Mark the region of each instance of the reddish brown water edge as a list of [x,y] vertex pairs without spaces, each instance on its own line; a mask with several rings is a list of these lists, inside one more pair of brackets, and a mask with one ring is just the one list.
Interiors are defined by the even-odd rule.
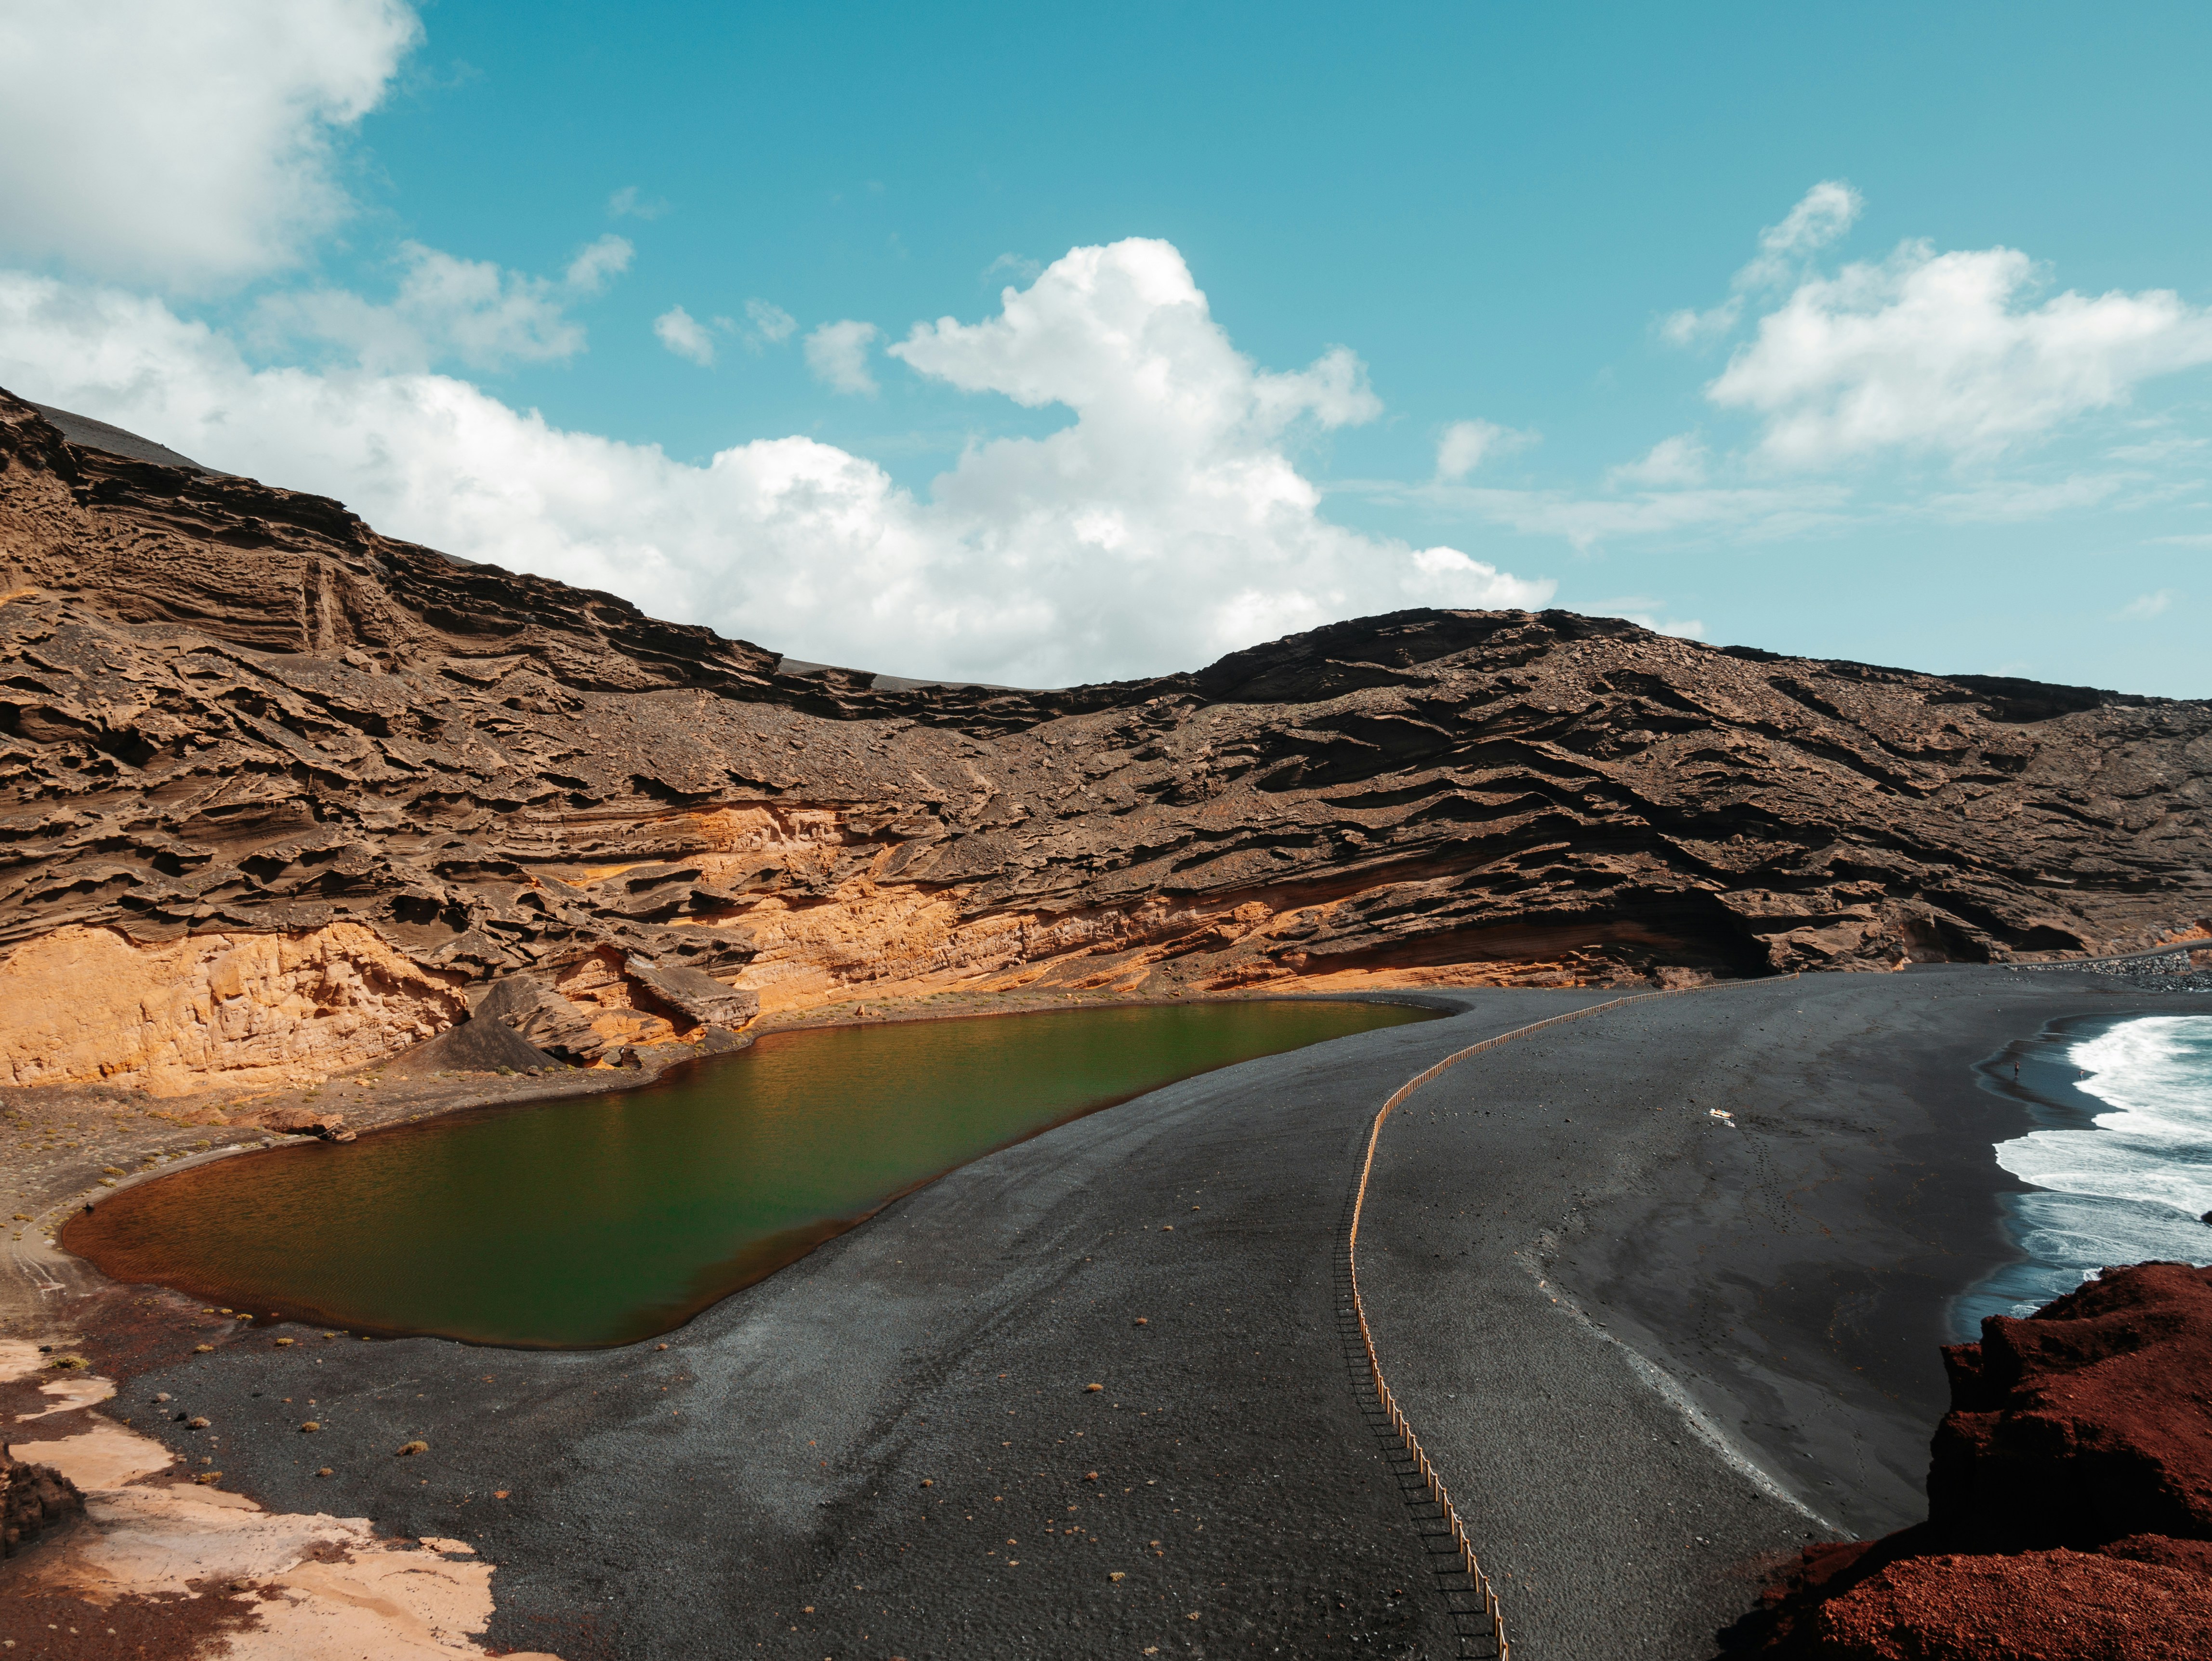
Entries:
[[123,1190],[65,1228],[62,1243],[119,1281],[164,1284],[252,1316],[308,1319],[357,1331],[428,1333],[483,1343],[537,1348],[605,1347],[652,1337],[799,1257],[903,1193],[986,1153],[1184,1077],[1340,1037],[1431,1018],[1437,1012],[1400,1004],[1319,1001],[1255,1001],[1079,1010],[998,1018],[817,1029],[769,1035],[750,1050],[631,1092],[471,1112],[376,1132],[349,1146],[300,1145],[207,1165]]

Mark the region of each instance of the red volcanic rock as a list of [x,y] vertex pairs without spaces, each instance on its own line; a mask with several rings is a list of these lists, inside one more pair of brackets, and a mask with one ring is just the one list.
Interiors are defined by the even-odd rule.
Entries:
[[1981,1342],[1945,1350],[1954,1403],[1934,1438],[1929,1522],[1881,1540],[1808,1548],[1786,1583],[1766,1593],[1764,1607],[1728,1635],[1731,1652],[1828,1661],[2133,1661],[2212,1656],[2212,1269],[2156,1262],[2112,1269],[2025,1319],[1988,1318]]
[[1940,1555],[1895,1562],[1814,1612],[1806,1654],[1828,1661],[2198,1661],[2212,1653],[2212,1578],[2181,1568],[2060,1550],[2011,1556]]
[[1930,1524],[1948,1540],[1982,1549],[2100,1545],[2135,1533],[2212,1540],[2212,1270],[2166,1262],[2116,1269],[2025,1319],[1988,1318],[1981,1342],[1946,1350],[1954,1403],[1936,1435],[1929,1479]]

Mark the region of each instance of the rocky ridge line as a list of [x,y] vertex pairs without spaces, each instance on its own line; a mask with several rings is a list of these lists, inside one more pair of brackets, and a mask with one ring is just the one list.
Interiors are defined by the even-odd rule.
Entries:
[[1570,613],[1410,611],[1328,626],[1175,676],[1047,691],[936,685],[794,665],[750,643],[647,618],[624,601],[386,538],[330,500],[73,445],[27,403],[0,398],[0,1083],[118,1081],[167,1092],[294,1080],[385,1057],[459,1023],[502,981],[501,1018],[548,1052],[581,1061],[843,1000],[1022,985],[1160,995],[1432,983],[1623,982],[2075,954],[2203,933],[2212,916],[2212,706],[1715,648]]

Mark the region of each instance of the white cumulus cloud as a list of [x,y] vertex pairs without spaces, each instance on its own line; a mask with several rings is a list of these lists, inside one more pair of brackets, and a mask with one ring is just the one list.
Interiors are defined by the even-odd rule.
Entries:
[[1879,450],[1911,448],[1987,456],[2087,412],[2123,404],[2141,380],[2212,361],[2212,313],[2187,305],[2170,290],[2087,295],[2069,291],[2032,304],[2037,268],[2026,254],[2006,247],[1942,253],[1918,241],[1905,244],[1884,262],[1849,265],[1834,276],[1806,279],[1770,314],[1707,391],[1714,404],[1753,412],[1765,423],[1759,449],[1767,460],[1795,466],[1821,466]]
[[1073,251],[983,322],[922,325],[893,350],[915,371],[972,391],[1069,409],[1073,423],[1047,437],[980,441],[919,496],[866,459],[802,436],[754,440],[691,466],[649,447],[556,428],[461,380],[418,369],[253,368],[228,337],[142,294],[0,272],[0,385],[156,437],[213,465],[339,497],[386,531],[469,557],[619,593],[665,618],[702,622],[799,656],[898,672],[1045,684],[1195,666],[1231,649],[1332,619],[1423,604],[1468,607],[1543,605],[1554,585],[1516,577],[1454,548],[1419,549],[1333,525],[1284,447],[1293,428],[1370,419],[1378,407],[1355,357],[1338,350],[1304,371],[1271,374],[1235,350],[1171,246],[1136,241]]
[[352,206],[337,175],[337,149],[349,129],[380,102],[401,60],[421,36],[414,10],[401,0],[227,0],[220,5],[179,5],[168,0],[110,0],[76,4],[27,3],[0,6],[0,258],[60,261],[82,271],[190,291],[225,285],[294,265],[316,237],[344,218]]
[[653,319],[653,332],[668,350],[703,367],[711,366],[715,359],[715,344],[708,330],[696,319],[679,304]]
[[872,323],[846,319],[823,324],[811,332],[804,341],[804,353],[810,369],[820,382],[840,392],[872,396],[880,390],[870,370],[868,360],[872,344],[881,332]]

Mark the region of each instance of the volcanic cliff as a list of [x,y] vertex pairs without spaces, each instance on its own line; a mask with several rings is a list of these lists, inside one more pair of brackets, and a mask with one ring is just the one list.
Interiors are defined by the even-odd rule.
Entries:
[[1980,1342],[1946,1349],[1954,1403],[1934,1437],[1928,1522],[1882,1539],[1808,1548],[1794,1573],[1723,1640],[1732,1652],[1821,1661],[2195,1661],[2212,1652],[2212,1269],[2154,1262],[2102,1270],[2099,1278],[2022,1319],[1988,1317]]
[[583,591],[383,538],[333,501],[70,441],[33,407],[0,393],[0,716],[7,764],[0,800],[0,1083],[115,1081],[167,1092],[295,1080],[389,1056],[483,1010],[553,1052],[587,1061],[624,1042],[690,1037],[836,1000],[1024,985],[1162,993],[1483,982],[1619,983],[2083,952],[2202,932],[2212,912],[2212,705],[1714,648],[1570,613],[1410,611],[1329,626],[1173,676],[1048,691],[925,684],[806,665]]

